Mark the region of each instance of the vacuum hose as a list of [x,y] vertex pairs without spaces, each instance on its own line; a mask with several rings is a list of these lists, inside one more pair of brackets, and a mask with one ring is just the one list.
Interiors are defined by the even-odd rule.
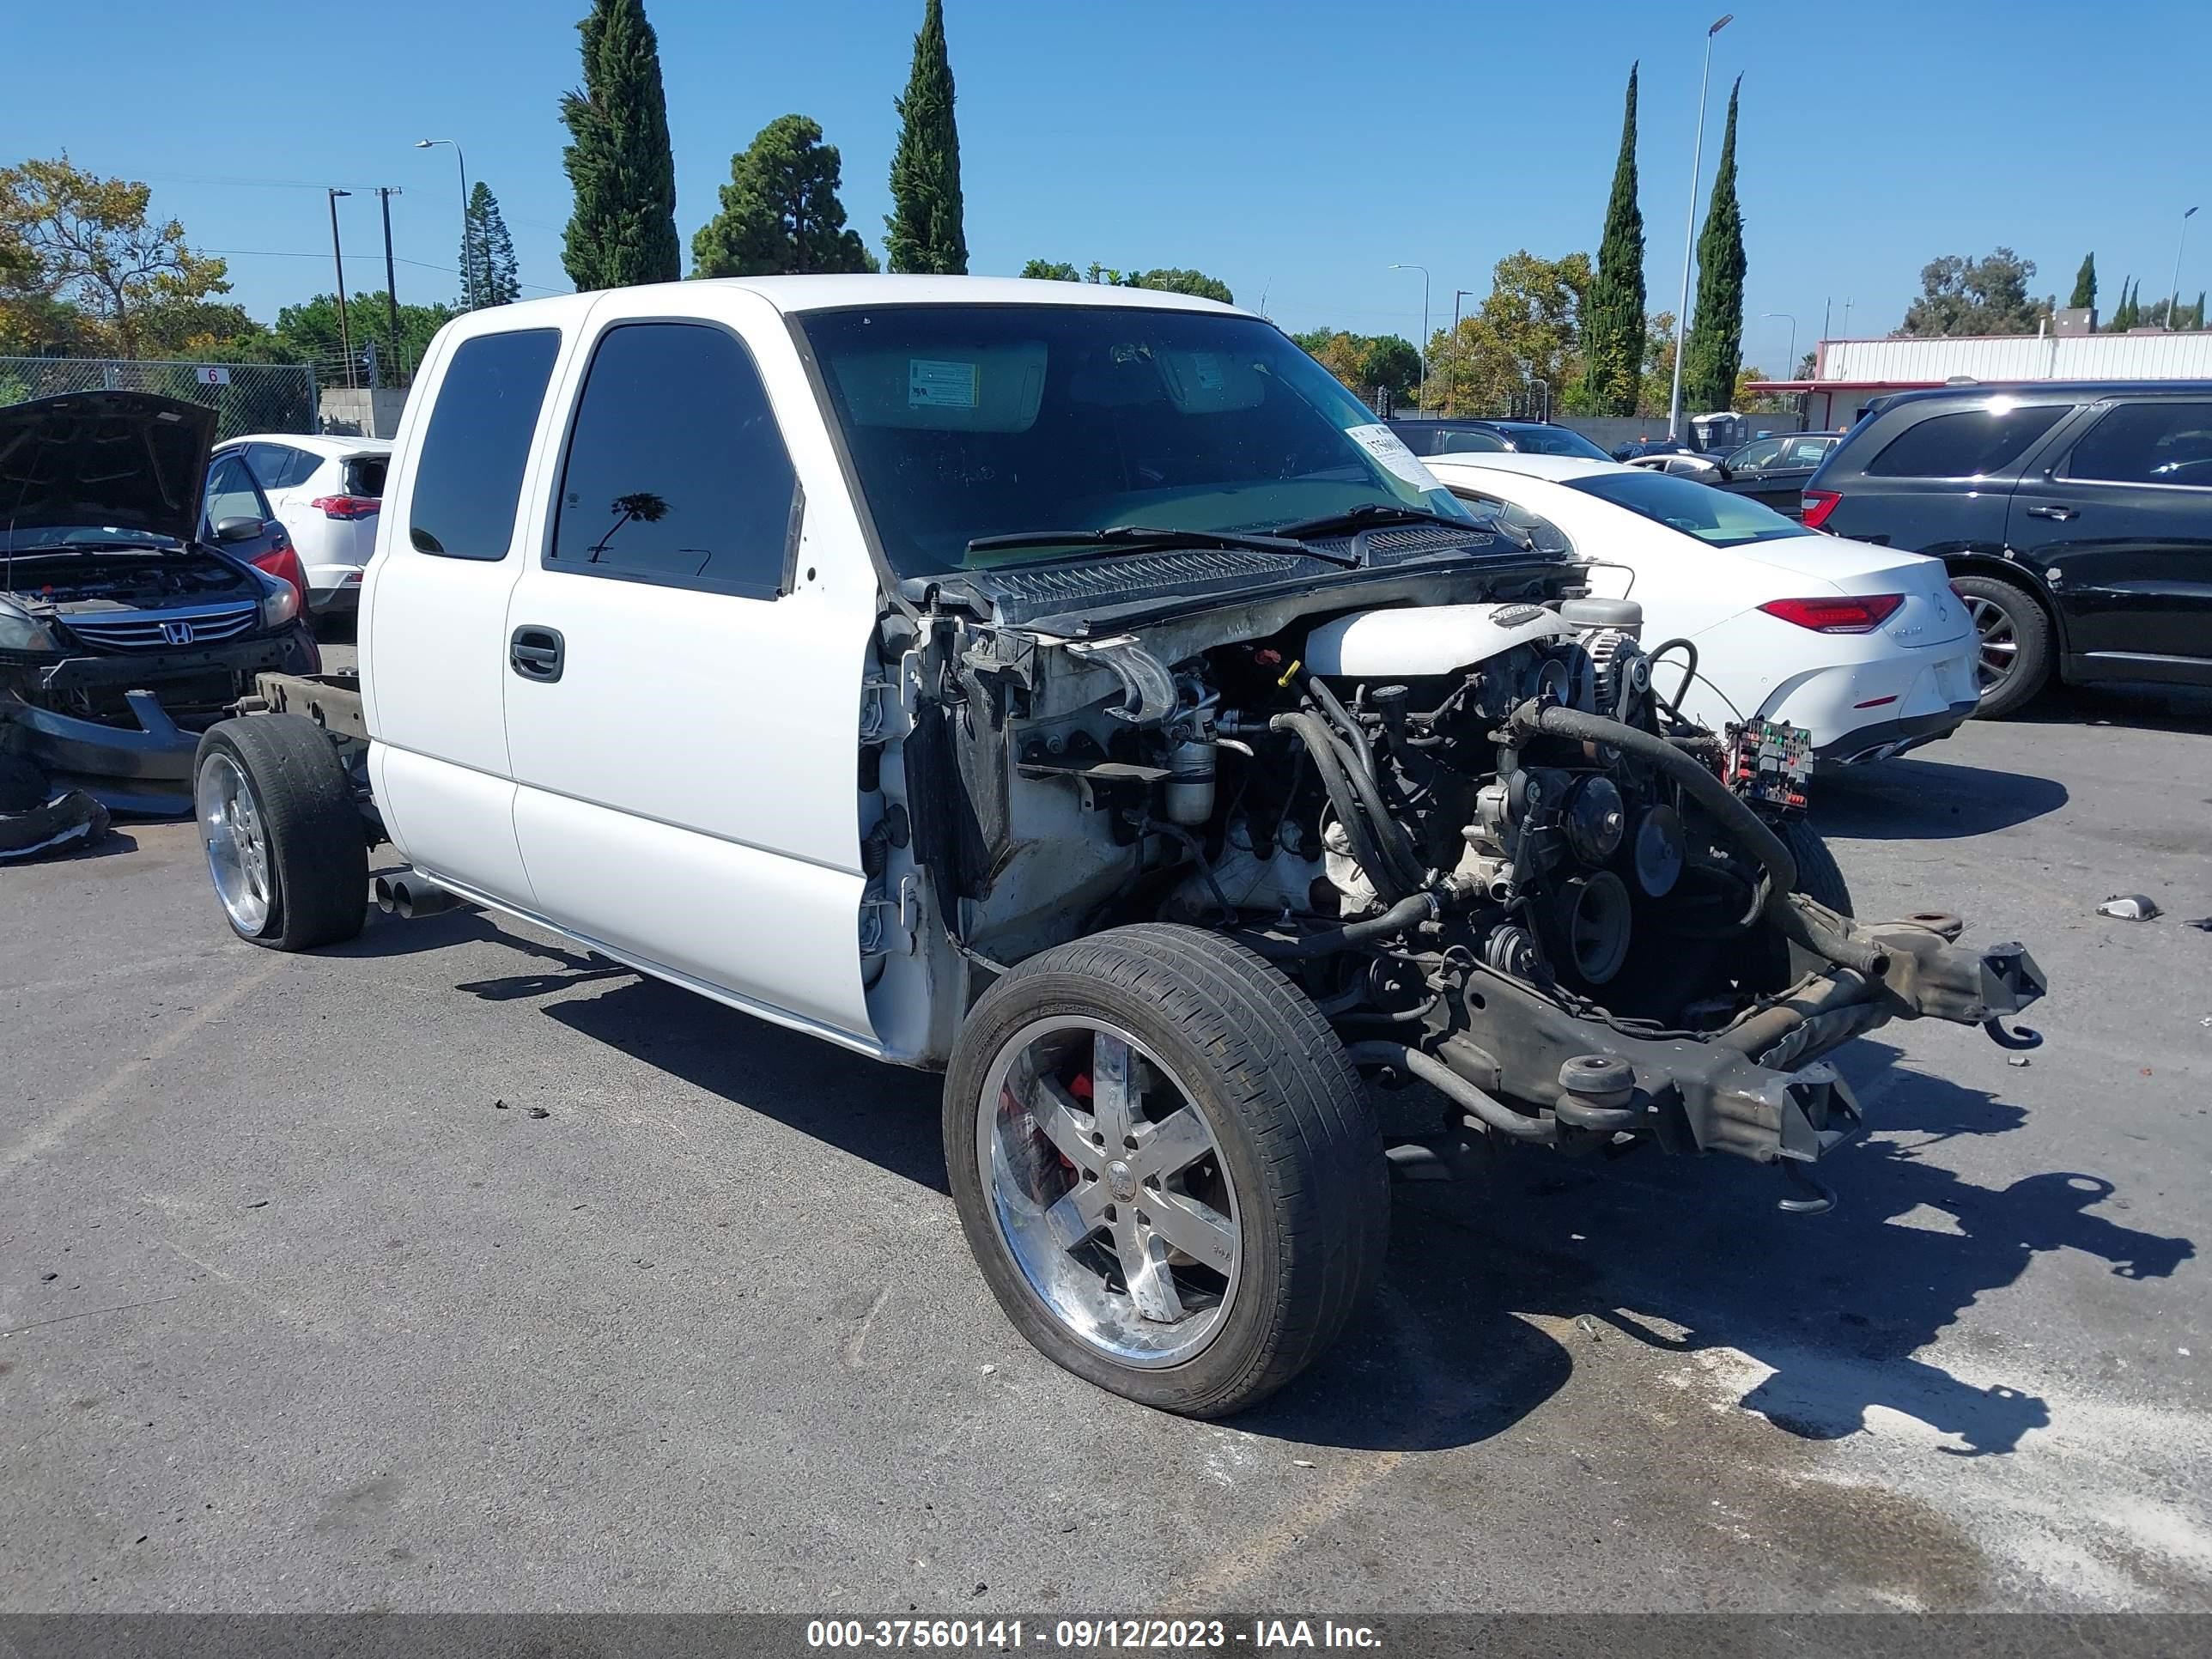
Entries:
[[1336,816],[1351,842],[1352,855],[1385,899],[1395,902],[1418,892],[1425,884],[1425,873],[1402,830],[1389,813],[1370,775],[1319,714],[1306,712],[1277,714],[1269,720],[1270,729],[1298,736],[1311,756]]
[[1515,711],[1510,722],[1516,730],[1616,747],[1646,760],[1677,782],[1740,845],[1760,863],[1770,878],[1763,910],[1789,939],[1822,958],[1878,979],[1887,973],[1889,957],[1879,948],[1847,937],[1790,900],[1799,876],[1794,857],[1778,835],[1708,769],[1668,739],[1613,720],[1555,705],[1541,706],[1529,702]]
[[1401,900],[1378,916],[1293,939],[1279,940],[1264,939],[1248,940],[1260,954],[1275,959],[1303,959],[1326,956],[1401,933],[1441,913],[1441,902],[1425,890]]

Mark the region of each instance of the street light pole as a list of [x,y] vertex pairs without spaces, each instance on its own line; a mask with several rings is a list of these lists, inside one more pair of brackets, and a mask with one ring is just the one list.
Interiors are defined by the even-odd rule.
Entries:
[[1422,341],[1420,350],[1421,371],[1419,388],[1417,393],[1417,401],[1421,407],[1425,407],[1425,385],[1429,369],[1429,325],[1430,274],[1427,267],[1419,264],[1394,263],[1389,269],[1395,270],[1408,269],[1420,270],[1424,280]]
[[[1455,289],[1452,333],[1453,343],[1456,349],[1456,339],[1461,313],[1460,301],[1466,297],[1472,297],[1474,290]],[[1448,392],[1446,398],[1446,412],[1448,416],[1455,413],[1454,395]]]
[[356,386],[356,368],[350,349],[347,318],[345,288],[343,272],[343,260],[336,203],[339,198],[350,196],[350,191],[329,186],[328,192],[336,280],[337,312],[341,337],[341,349],[345,360],[348,388]]
[[2178,307],[2180,271],[2188,222],[2199,209],[2192,205],[2182,215],[2180,239],[2178,244],[2172,289],[2166,319],[2169,331],[2173,331],[2175,313]]
[[1686,232],[1669,413],[1668,436],[1677,442],[1680,441],[1683,367],[1689,336],[1690,277],[1695,231],[1698,185],[1702,168],[1702,141],[1713,38],[1733,20],[1732,13],[1719,17],[1708,29],[1699,93],[1697,131],[1693,149],[1693,168]]
[[416,147],[421,149],[449,144],[455,149],[459,173],[460,195],[462,211],[462,249],[465,300],[467,309],[475,309],[477,304],[473,243],[469,218],[469,190],[463,149],[456,139],[425,139],[416,142]]
[[1784,313],[1762,313],[1762,319],[1778,318],[1785,319],[1790,323],[1790,344],[1785,374],[1784,379],[1796,379],[1796,367],[1797,361],[1795,351],[1795,335],[1797,324],[1794,314]]

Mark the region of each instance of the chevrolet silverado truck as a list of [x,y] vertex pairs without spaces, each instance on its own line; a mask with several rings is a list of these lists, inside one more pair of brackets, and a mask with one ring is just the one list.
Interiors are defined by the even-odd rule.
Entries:
[[[276,674],[199,744],[197,802],[216,891],[237,935],[281,950],[329,945],[363,927],[373,844],[406,864],[375,884],[383,908],[412,915],[466,900],[751,1014],[889,1062],[940,1071],[950,1189],[975,1260],[1013,1325],[1053,1361],[1111,1391],[1185,1414],[1234,1413],[1292,1378],[1335,1338],[1382,1264],[1394,1163],[1449,1170],[1505,1142],[1581,1155],[1723,1152],[1800,1171],[1851,1135],[1860,1115],[1825,1054],[1886,1021],[1936,1016],[2029,1043],[2000,1022],[2045,989],[2021,946],[1961,947],[1960,919],[1934,910],[1869,926],[1802,814],[1802,733],[1698,729],[1677,715],[1679,642],[1644,642],[1636,605],[1586,593],[1583,564],[1518,521],[1462,503],[1329,374],[1261,318],[1182,295],[1071,284],[915,276],[811,276],[641,287],[506,306],[456,319],[434,342],[402,421],[360,613],[360,678]],[[1788,1203],[1819,1208],[1822,1189],[1802,1174]]]

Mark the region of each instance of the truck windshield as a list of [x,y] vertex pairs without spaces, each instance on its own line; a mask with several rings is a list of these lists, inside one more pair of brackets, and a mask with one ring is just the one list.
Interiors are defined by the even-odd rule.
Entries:
[[[1095,553],[1095,542],[1060,545],[1026,532],[1141,526],[1155,529],[1262,533],[1370,505],[1419,510],[1479,523],[1360,402],[1274,327],[1256,319],[1175,310],[1088,305],[933,306],[859,307],[800,318],[887,559],[902,577]],[[1022,546],[969,546],[997,538],[1019,538]]]

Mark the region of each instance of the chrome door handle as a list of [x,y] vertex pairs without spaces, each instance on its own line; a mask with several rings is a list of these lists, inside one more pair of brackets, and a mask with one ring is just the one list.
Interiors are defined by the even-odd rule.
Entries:
[[2037,505],[2029,507],[2027,510],[2028,515],[2063,521],[2070,520],[2079,516],[2078,510],[2070,507],[2060,505]]

